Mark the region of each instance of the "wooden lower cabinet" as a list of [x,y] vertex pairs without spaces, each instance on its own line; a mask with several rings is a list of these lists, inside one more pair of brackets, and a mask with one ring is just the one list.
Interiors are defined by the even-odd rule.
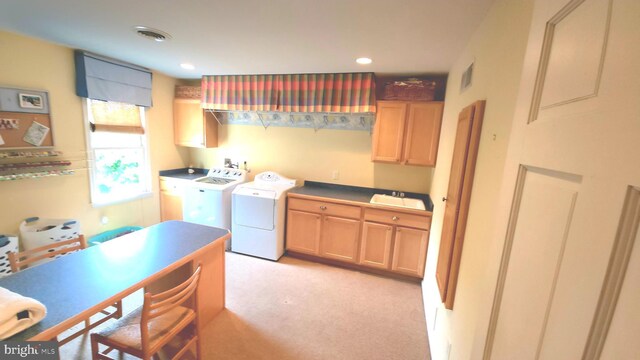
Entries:
[[293,210],[288,210],[287,233],[287,249],[299,252],[315,255],[319,255],[321,228],[321,215],[317,214]]
[[161,221],[178,220],[183,220],[182,201],[182,196],[168,191],[160,191],[161,215]]
[[378,207],[358,206],[342,203],[333,203],[327,199],[313,200],[289,196],[288,206],[286,247],[288,251],[312,256],[351,264],[359,269],[369,268],[416,278],[423,278],[427,251],[428,237],[432,214],[425,212],[387,210]]
[[393,226],[389,225],[374,223],[365,221],[363,225],[359,264],[371,267],[388,270],[390,267],[390,259],[393,230]]
[[360,221],[349,219],[329,216],[325,216],[323,222],[321,244],[321,255],[325,257],[353,263],[357,262],[358,247],[360,230]]
[[161,221],[178,220],[183,220],[182,199],[182,189],[181,180],[173,180],[160,178],[160,199]]
[[395,240],[393,250],[393,256],[391,270],[395,272],[421,277],[424,275],[424,270],[426,259],[428,240],[428,231],[401,227],[397,227],[395,233]]

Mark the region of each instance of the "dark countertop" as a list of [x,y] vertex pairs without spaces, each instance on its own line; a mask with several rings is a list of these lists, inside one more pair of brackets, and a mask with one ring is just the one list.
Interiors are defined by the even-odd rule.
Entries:
[[163,170],[159,171],[159,176],[163,177],[167,177],[179,179],[189,180],[193,180],[207,175],[208,170],[200,168],[192,168],[194,171],[193,175],[188,173],[189,168],[180,168],[182,169]]
[[0,279],[0,286],[21,295],[33,298],[44,304],[47,309],[47,314],[41,322],[7,339],[11,341],[22,341],[27,340],[46,330],[66,321],[124,291],[144,282],[148,278],[228,234],[228,230],[179,221],[168,221],[119,237],[115,239],[18,272]]
[[[394,190],[361,187],[345,185],[324,183],[312,181],[305,181],[304,186],[296,188],[290,190],[289,193],[296,194],[313,196],[331,198],[364,203],[369,204],[371,197],[375,194],[382,194],[391,195]],[[429,195],[420,193],[404,192],[405,197],[419,199],[423,201],[427,211],[433,212],[433,204]]]

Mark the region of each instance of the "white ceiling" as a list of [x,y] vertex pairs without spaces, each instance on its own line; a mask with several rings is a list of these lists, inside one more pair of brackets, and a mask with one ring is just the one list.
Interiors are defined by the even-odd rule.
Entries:
[[[311,73],[367,71],[386,74],[433,73],[446,73],[486,13],[493,0],[182,0],[0,0],[0,29],[24,34],[76,48],[87,50],[154,69],[177,78],[198,78],[204,74]],[[173,38],[169,41],[158,43],[136,35],[131,28],[137,25],[149,26],[169,33]],[[356,64],[354,59],[364,56],[372,58],[373,64],[366,66]],[[180,68],[179,63],[193,63],[197,69],[190,71]]]

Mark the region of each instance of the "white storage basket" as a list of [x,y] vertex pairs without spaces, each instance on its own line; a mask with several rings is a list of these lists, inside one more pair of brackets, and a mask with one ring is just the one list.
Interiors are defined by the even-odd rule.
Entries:
[[12,273],[8,255],[9,252],[18,252],[18,237],[14,235],[0,235],[0,278],[8,275]]
[[[32,249],[53,243],[76,238],[81,234],[79,221],[71,219],[41,219],[37,217],[27,219],[20,224],[20,237],[24,250],[28,250]],[[35,265],[53,259],[46,259],[32,263]],[[64,255],[58,255],[54,257],[57,258]]]

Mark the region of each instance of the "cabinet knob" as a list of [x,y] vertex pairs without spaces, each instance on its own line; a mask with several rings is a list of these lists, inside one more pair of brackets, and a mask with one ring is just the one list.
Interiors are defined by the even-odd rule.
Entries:
[[394,217],[393,215],[392,220],[395,221],[399,220],[399,217],[395,216]]
[[324,206],[320,206],[320,209],[324,211],[325,209],[326,211],[327,207],[323,205]]
[[448,199],[446,197],[442,197],[442,201],[444,202]]

